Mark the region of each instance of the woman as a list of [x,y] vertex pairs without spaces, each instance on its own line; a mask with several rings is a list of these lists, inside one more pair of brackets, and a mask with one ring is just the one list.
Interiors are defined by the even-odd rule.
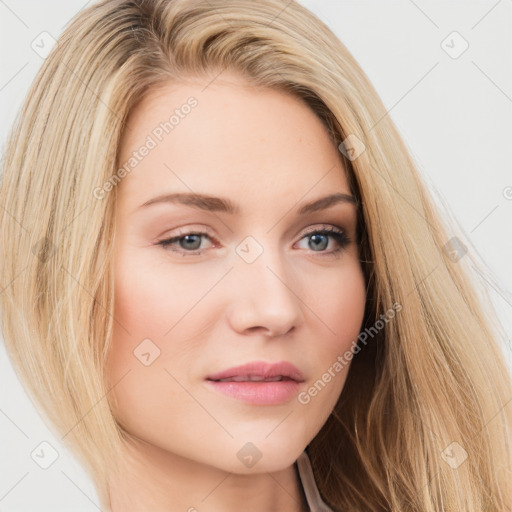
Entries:
[[400,137],[364,72],[330,30],[299,3],[279,1],[105,0],[82,11],[64,33],[35,80],[8,146],[0,192],[2,223],[1,308],[5,344],[21,379],[92,476],[105,510],[173,510],[499,511],[512,507],[510,434],[512,385],[499,344],[498,331],[477,297],[468,275],[466,255],[441,219]]

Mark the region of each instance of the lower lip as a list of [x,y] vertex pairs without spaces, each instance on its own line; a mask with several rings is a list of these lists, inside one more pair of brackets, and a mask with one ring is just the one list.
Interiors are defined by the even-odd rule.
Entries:
[[289,401],[298,393],[300,387],[300,383],[294,380],[289,380],[266,382],[261,381],[257,382],[253,381],[249,382],[247,381],[243,382],[227,381],[221,382],[217,381],[207,380],[208,383],[216,390],[221,393],[252,404],[261,405],[274,405]]

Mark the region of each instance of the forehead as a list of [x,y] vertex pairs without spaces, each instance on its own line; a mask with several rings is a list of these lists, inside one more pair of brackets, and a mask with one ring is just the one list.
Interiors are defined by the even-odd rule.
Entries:
[[149,92],[130,114],[121,143],[119,158],[119,166],[132,164],[131,169],[119,186],[123,201],[147,200],[159,193],[172,191],[206,193],[225,196],[259,196],[260,201],[284,201],[286,194],[297,199],[311,191],[312,195],[342,191],[349,192],[341,156],[331,140],[323,123],[305,102],[283,91],[267,88],[255,88],[236,75],[225,74],[213,81],[199,78],[165,84]]

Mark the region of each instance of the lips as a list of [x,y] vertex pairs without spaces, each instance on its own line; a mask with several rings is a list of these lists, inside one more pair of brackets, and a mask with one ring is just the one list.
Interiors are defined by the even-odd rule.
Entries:
[[294,365],[286,361],[271,364],[263,361],[255,361],[248,364],[231,368],[208,376],[206,380],[221,382],[268,382],[289,381],[304,382],[304,377],[301,371]]
[[249,375],[247,376],[235,376],[227,378],[221,379],[211,379],[217,382],[273,382],[285,380],[294,380],[287,377],[281,376],[271,377],[265,378],[261,376],[255,375]]
[[206,384],[209,388],[230,398],[256,406],[276,406],[288,403],[294,399],[301,387],[304,377],[301,371],[291,363],[284,361],[272,364],[261,361],[256,361],[248,364],[232,368],[210,375],[206,379]]

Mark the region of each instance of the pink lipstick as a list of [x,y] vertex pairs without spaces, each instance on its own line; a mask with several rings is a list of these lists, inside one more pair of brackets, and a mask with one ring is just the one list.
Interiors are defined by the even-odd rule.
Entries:
[[244,365],[231,368],[208,376],[206,380],[211,387],[219,392],[243,401],[257,405],[276,405],[288,401],[296,395],[304,378],[302,372],[294,365],[285,361],[273,364],[262,361],[256,361]]

